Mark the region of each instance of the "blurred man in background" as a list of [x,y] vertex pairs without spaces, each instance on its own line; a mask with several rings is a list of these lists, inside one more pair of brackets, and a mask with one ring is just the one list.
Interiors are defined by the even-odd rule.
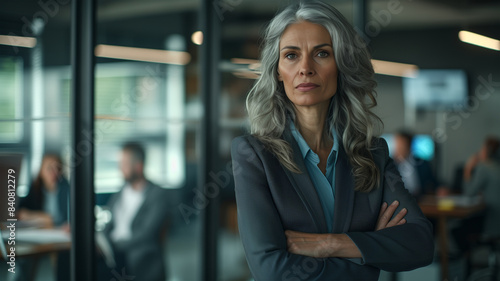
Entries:
[[144,174],[145,152],[143,147],[137,143],[126,143],[122,149],[120,157],[120,167],[125,183],[121,190],[110,198],[108,205],[113,217],[104,230],[105,235],[112,246],[116,263],[116,271],[121,275],[124,268],[126,276],[134,276],[135,280],[148,281],[166,280],[166,273],[163,255],[163,240],[166,233],[167,212],[166,199],[166,190],[159,187],[147,180]]
[[446,188],[440,186],[432,170],[430,163],[426,160],[415,157],[412,153],[411,150],[413,138],[413,134],[404,130],[400,130],[395,135],[394,141],[395,145],[395,149],[393,157],[396,163],[406,188],[414,196],[418,199],[421,195],[438,192],[441,193],[445,193]]

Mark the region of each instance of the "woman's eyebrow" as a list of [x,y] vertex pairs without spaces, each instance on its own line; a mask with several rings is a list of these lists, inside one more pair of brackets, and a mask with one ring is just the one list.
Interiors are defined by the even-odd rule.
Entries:
[[300,50],[300,48],[296,46],[287,46],[283,47],[280,51],[282,51],[286,49]]
[[[287,46],[283,47],[280,51],[282,51],[286,49],[300,50],[300,48],[296,46]],[[316,49],[327,46],[332,47],[332,45],[327,43],[325,43],[323,44],[317,45],[312,48],[315,49]]]
[[323,44],[321,44],[314,47],[313,49],[317,49],[323,47],[328,46],[333,48],[331,44],[325,43]]

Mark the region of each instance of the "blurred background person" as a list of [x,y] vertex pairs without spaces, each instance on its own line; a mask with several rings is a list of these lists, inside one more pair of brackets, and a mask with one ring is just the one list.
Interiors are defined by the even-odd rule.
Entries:
[[394,137],[394,153],[393,157],[396,163],[406,188],[414,197],[418,198],[423,195],[437,193],[443,195],[447,193],[445,186],[441,186],[433,172],[429,161],[416,157],[411,151],[414,134],[406,130],[399,130]]
[[[24,221],[31,225],[43,228],[63,227],[65,230],[69,230],[68,224],[69,216],[69,183],[62,173],[63,163],[60,157],[57,154],[49,153],[44,155],[39,172],[31,186],[28,195],[20,200],[18,218],[20,221]],[[33,258],[23,258],[18,261],[18,269],[12,280],[20,281],[25,280],[32,280],[32,276],[36,270],[37,259]],[[69,280],[69,251],[63,251],[58,254],[57,259],[56,272],[57,280]]]
[[[134,276],[135,280],[148,281],[166,280],[165,262],[162,254],[163,250],[163,239],[166,234],[167,211],[166,196],[166,190],[159,187],[146,179],[144,172],[145,156],[145,150],[139,143],[129,142],[122,147],[119,163],[125,184],[120,191],[112,196],[108,203],[108,207],[112,214],[111,220],[104,229],[104,233],[112,247],[116,264],[116,272],[120,274],[124,273],[128,276]],[[101,280],[109,280],[114,277],[111,269],[98,274]]]
[[62,172],[62,160],[57,154],[46,154],[43,158],[40,170],[38,175],[33,182],[27,196],[20,200],[19,207],[19,219],[25,221],[31,221],[36,224],[43,227],[57,227],[62,226],[68,223],[69,213],[68,209],[69,201],[69,184]]
[[468,252],[473,244],[482,236],[485,238],[500,237],[500,225],[497,221],[500,216],[500,141],[497,137],[487,137],[485,140],[478,153],[473,154],[468,160],[464,168],[464,172],[463,176],[464,182],[464,194],[467,196],[473,196],[481,194],[486,205],[486,209],[485,213],[463,220],[459,226],[451,231],[457,245],[459,251],[458,256]]

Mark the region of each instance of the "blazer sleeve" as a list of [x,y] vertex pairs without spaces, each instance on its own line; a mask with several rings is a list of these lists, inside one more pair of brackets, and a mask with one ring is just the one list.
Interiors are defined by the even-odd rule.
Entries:
[[[248,264],[253,276],[257,281],[266,280],[344,280],[355,272],[360,272],[358,267],[364,267],[344,259],[336,258],[315,258],[292,254],[287,251],[286,238],[280,216],[275,206],[265,173],[273,171],[266,171],[262,160],[247,138],[239,137],[232,142],[232,156],[239,229]],[[373,280],[367,277],[362,280]]]
[[403,208],[407,208],[408,212],[405,218],[407,222],[403,225],[393,227],[371,232],[352,232],[347,234],[353,241],[361,252],[365,265],[371,265],[386,271],[403,271],[410,270],[430,264],[433,260],[434,248],[432,225],[423,214],[415,199],[405,188],[398,171],[393,161],[388,155],[388,151],[386,142],[382,140],[382,148],[385,165],[381,170],[383,171],[383,178],[381,188],[383,188],[383,202],[390,204],[395,200],[400,201],[396,214]]

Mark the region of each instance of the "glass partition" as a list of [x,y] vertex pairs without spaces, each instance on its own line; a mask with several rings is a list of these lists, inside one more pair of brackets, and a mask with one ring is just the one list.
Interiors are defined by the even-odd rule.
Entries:
[[[68,72],[70,61],[70,6],[68,1],[48,2],[24,1],[4,2],[0,14],[0,165],[11,169],[11,181],[5,191],[3,183],[0,188],[2,196],[9,194],[9,206],[2,201],[0,215],[0,227],[4,233],[4,239],[7,225],[15,224],[15,231],[9,231],[8,236],[16,235],[16,244],[10,243],[7,249],[10,254],[15,253],[15,262],[9,265],[2,260],[0,271],[0,280],[34,280],[40,277],[49,280],[69,280],[69,253],[71,246],[69,231],[69,190],[71,158],[70,137],[70,112],[69,108],[70,96],[63,89],[62,78],[67,85],[71,80]],[[15,190],[15,199],[10,197],[10,190]],[[2,168],[2,178],[7,179],[7,176]],[[12,207],[6,217],[7,206]],[[16,270],[8,271],[13,265]]]
[[[192,42],[191,37],[198,28],[199,1],[186,1],[181,5],[176,1],[129,1],[125,2],[101,1],[98,6],[95,88],[95,183],[97,219],[97,242],[109,244],[115,264],[110,266],[109,253],[101,253],[96,260],[99,280],[109,280],[119,273],[134,276],[136,280],[202,280],[201,244],[202,238],[201,220],[199,215],[187,216],[185,206],[190,206],[198,184],[198,168],[200,160],[200,123],[203,107],[200,96],[199,46]],[[145,158],[136,158],[139,147],[144,150]]]

